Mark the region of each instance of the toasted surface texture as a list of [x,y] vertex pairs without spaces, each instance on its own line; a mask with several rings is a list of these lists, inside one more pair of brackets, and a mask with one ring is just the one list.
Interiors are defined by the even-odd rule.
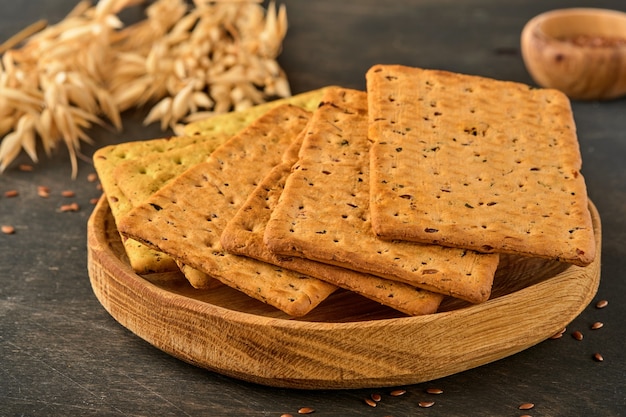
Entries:
[[378,239],[371,230],[369,203],[369,143],[367,137],[367,95],[363,92],[338,88],[329,91],[312,119],[299,154],[299,158],[286,182],[284,190],[267,224],[264,240],[272,252],[282,255],[296,256],[327,263],[401,282],[432,291],[479,303],[488,299],[499,255],[481,255],[471,251],[405,242],[391,242]]
[[319,280],[256,260],[227,253],[221,245],[219,239],[223,229],[254,188],[272,168],[281,162],[282,155],[297,135],[305,126],[311,116],[306,110],[290,105],[283,105],[269,111],[212,153],[206,161],[196,165],[169,183],[121,219],[118,226],[123,234],[166,253],[175,259],[255,298],[272,305],[293,316],[304,315],[332,293],[336,287]]
[[[444,296],[411,286],[407,284],[382,278],[372,275],[358,272],[335,266],[298,257],[280,257],[271,252],[264,243],[263,239],[266,226],[281,194],[292,165],[297,159],[297,152],[287,152],[283,158],[284,162],[274,168],[255,189],[235,215],[228,223],[221,236],[222,246],[229,252],[258,259],[282,267],[290,269],[309,275],[354,292],[409,315],[418,315],[435,313]],[[301,140],[295,142],[293,148],[298,150]],[[304,138],[302,133],[298,139]]]
[[[288,103],[307,109],[315,109],[323,93],[323,89],[306,92],[287,98],[266,103],[241,111],[218,115],[185,126],[185,136],[122,143],[105,147],[95,152],[94,163],[110,206],[114,219],[118,219],[188,168],[205,160],[213,150],[272,108]],[[122,239],[129,262],[135,271],[140,274],[172,271],[177,269],[176,263],[168,256],[152,249],[132,239]],[[187,278],[202,276],[196,270]],[[187,266],[183,271],[192,271]]]
[[376,233],[384,239],[399,239],[472,249],[484,252],[512,253],[556,259],[586,266],[595,258],[595,247],[585,183],[581,172],[581,158],[570,104],[566,96],[556,90],[531,88],[522,84],[448,72],[391,65],[376,65],[367,72],[371,148],[371,198],[372,224]]

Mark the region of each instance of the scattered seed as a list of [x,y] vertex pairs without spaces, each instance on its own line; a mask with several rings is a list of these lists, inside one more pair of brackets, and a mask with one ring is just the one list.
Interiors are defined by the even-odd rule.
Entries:
[[44,198],[48,198],[49,196],[49,188],[45,186],[38,186],[37,188],[37,192],[40,197]]
[[100,198],[93,198],[89,200],[90,204],[94,205],[98,203],[99,199]]
[[427,408],[431,407],[436,403],[433,401],[422,401],[418,403],[418,406],[422,408]]
[[61,195],[64,197],[74,197],[75,195],[75,193],[73,191],[69,190],[65,190],[61,192]]
[[402,389],[398,389],[390,392],[390,395],[395,397],[397,396],[401,396],[405,394],[406,392],[407,391]]
[[596,330],[601,328],[605,325],[603,323],[598,321],[592,324],[591,327],[592,330]]
[[313,408],[307,407],[303,407],[298,410],[298,414],[310,414],[314,412],[315,411]]
[[7,234],[14,234],[15,232],[15,230],[13,226],[7,225],[2,225],[1,228],[2,233]]
[[90,173],[87,177],[87,181],[89,182],[93,182],[97,181],[98,177],[96,173]]
[[600,353],[596,353],[593,355],[593,359],[598,362],[602,362],[604,360],[602,355]]
[[4,193],[5,197],[9,198],[18,196],[19,194],[17,190],[9,190]]
[[380,402],[382,398],[382,396],[381,395],[377,393],[373,393],[372,395],[371,393],[371,399],[376,402]]
[[563,329],[551,336],[550,339],[557,339],[561,338],[566,331],[566,328],[563,328]]
[[528,410],[533,409],[535,405],[532,403],[522,403],[518,408],[518,409],[523,410]]
[[293,415],[288,413],[284,413],[283,415],[282,413],[280,417],[293,417]]
[[443,394],[443,390],[438,388],[428,388],[427,390],[426,388],[426,393],[431,394],[437,395],[442,394]]
[[26,164],[22,164],[17,168],[21,171],[28,172],[33,171],[33,166],[31,165]]
[[78,204],[74,202],[74,203],[63,205],[60,207],[60,211],[63,212],[75,211],[79,211],[79,206]]
[[367,405],[371,407],[375,407],[377,406],[377,402],[374,400],[370,398],[365,398],[364,401]]
[[608,301],[606,300],[601,300],[596,303],[596,308],[600,309],[604,308],[608,305]]
[[572,337],[577,340],[579,341],[583,340],[583,334],[579,331],[575,331],[572,333]]

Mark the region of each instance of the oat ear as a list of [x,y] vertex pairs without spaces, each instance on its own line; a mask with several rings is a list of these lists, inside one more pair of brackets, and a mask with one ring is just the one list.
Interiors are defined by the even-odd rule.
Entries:
[[[146,19],[126,27],[117,15],[125,8],[144,2],[141,0],[101,0],[93,7],[89,1],[81,1],[59,23],[48,26],[46,21],[39,21],[18,33],[0,46],[2,55],[0,97],[15,111],[0,122],[0,133],[4,145],[0,150],[0,171],[6,168],[23,148],[36,163],[34,140],[39,137],[47,154],[61,142],[68,148],[72,166],[72,178],[77,176],[77,157],[81,142],[89,142],[88,129],[105,117],[118,130],[122,129],[121,112],[145,105],[154,105],[145,123],[160,121],[162,129],[182,130],[180,124],[191,114],[198,112],[222,113],[247,108],[279,96],[289,96],[290,91],[286,77],[276,60],[286,29],[286,12],[282,5],[277,12],[274,4],[266,13],[259,2],[194,2],[196,7],[190,8],[185,0],[158,0],[148,5]],[[39,115],[34,121],[29,115]]]

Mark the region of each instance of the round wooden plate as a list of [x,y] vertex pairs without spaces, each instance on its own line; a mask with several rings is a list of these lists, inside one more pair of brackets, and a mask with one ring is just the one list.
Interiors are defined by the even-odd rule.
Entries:
[[419,317],[408,317],[347,291],[338,291],[306,317],[295,319],[223,285],[205,290],[193,289],[179,273],[138,276],[129,265],[106,200],[102,198],[88,221],[88,268],[93,291],[104,308],[121,324],[156,347],[186,362],[232,377],[269,386],[315,389],[382,387],[413,384],[443,377],[488,363],[519,352],[548,338],[564,328],[590,303],[598,288],[600,277],[601,224],[597,209],[591,204],[598,254],[595,262],[584,268],[546,260],[504,256],[496,275],[491,299],[476,306],[446,299],[438,313]]

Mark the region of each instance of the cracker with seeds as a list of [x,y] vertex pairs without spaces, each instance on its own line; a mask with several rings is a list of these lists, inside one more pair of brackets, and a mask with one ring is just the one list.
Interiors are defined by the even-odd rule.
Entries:
[[[314,109],[318,104],[324,89],[318,89],[262,104],[241,111],[218,115],[187,125],[185,136],[122,143],[101,148],[94,155],[94,163],[110,206],[114,219],[118,219],[189,167],[204,160],[215,148],[240,131],[261,115],[272,108],[283,104],[290,103],[306,109]],[[130,265],[136,272],[141,274],[173,271],[177,269],[176,263],[167,255],[149,248],[135,240],[122,238]],[[203,275],[194,270],[187,278],[195,282]],[[186,267],[183,271],[192,271]]]
[[347,269],[298,257],[280,257],[269,251],[263,241],[264,231],[271,214],[282,192],[285,181],[291,170],[292,165],[297,161],[297,151],[307,130],[305,129],[283,157],[283,163],[275,167],[255,189],[235,215],[227,224],[221,235],[221,245],[228,251],[237,255],[248,256],[269,263],[315,277],[337,286],[354,292],[409,315],[422,315],[436,312],[442,300],[442,295],[419,289],[410,285]]
[[555,259],[583,266],[589,264],[595,258],[595,245],[585,183],[580,171],[581,161],[574,121],[569,101],[561,92],[549,89],[535,89],[523,84],[454,73],[393,65],[379,65],[371,68],[366,75],[369,106],[371,148],[371,199],[372,225],[377,235],[385,239],[398,239],[471,249],[483,252],[500,252]]
[[223,229],[254,188],[272,168],[280,163],[282,155],[310,118],[310,113],[293,105],[283,105],[270,110],[211,154],[207,160],[187,170],[121,219],[118,225],[120,231],[125,235],[168,254],[177,260],[257,299],[267,303],[293,316],[301,316],[309,312],[335,290],[335,286],[314,278],[250,258],[233,255],[225,251],[219,241]]
[[369,205],[369,142],[367,136],[367,97],[364,92],[337,88],[329,91],[311,121],[296,163],[286,181],[284,189],[265,229],[264,241],[272,252],[286,256],[297,256],[378,276],[435,292],[475,302],[485,301],[490,295],[493,278],[498,262],[498,254],[483,255],[472,251],[406,242],[391,242],[378,239],[371,230]]

